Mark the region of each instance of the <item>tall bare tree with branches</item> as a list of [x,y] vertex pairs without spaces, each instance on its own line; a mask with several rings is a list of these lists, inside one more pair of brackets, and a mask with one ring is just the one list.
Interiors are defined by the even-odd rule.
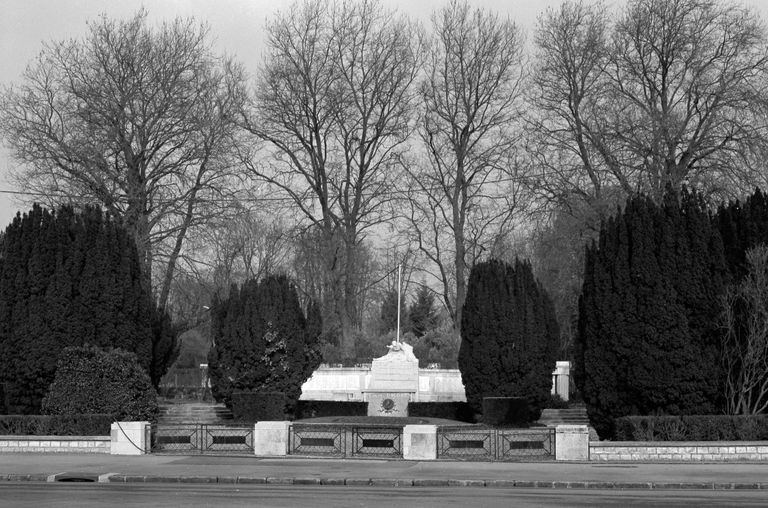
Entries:
[[207,27],[189,19],[177,19],[154,28],[148,25],[146,11],[141,11],[126,21],[116,21],[103,17],[89,24],[87,37],[45,45],[37,60],[28,67],[19,85],[5,89],[0,97],[0,130],[15,159],[23,163],[14,175],[20,186],[46,197],[47,205],[97,203],[123,220],[134,239],[142,261],[147,284],[153,284],[161,307],[166,305],[178,259],[189,231],[207,221],[226,193],[232,168],[230,143],[236,115],[244,95],[242,70],[232,62],[212,54]]
[[766,146],[765,82],[768,59],[766,29],[757,16],[742,6],[710,0],[631,0],[613,23],[604,5],[599,3],[567,2],[541,15],[535,37],[536,47],[530,121],[530,150],[542,175],[534,182],[545,198],[557,200],[581,198],[601,203],[606,189],[619,189],[624,197],[640,190],[660,200],[667,186],[677,189],[686,184],[720,195],[731,189],[749,188],[759,171],[745,163],[744,156]]
[[334,2],[327,0],[311,0],[295,4],[267,24],[267,56],[259,74],[253,106],[244,116],[245,127],[266,145],[241,152],[241,158],[251,173],[289,196],[298,212],[319,234],[325,269],[325,285],[333,294],[331,302],[342,333],[342,349],[351,354],[354,329],[359,326],[355,274],[356,252],[369,229],[385,220],[392,195],[389,187],[398,175],[401,155],[410,131],[420,38],[416,27],[404,17],[386,9],[376,1]]
[[442,285],[442,299],[456,327],[460,325],[469,269],[485,250],[490,250],[492,241],[510,222],[516,209],[520,182],[515,173],[517,166],[515,158],[516,126],[522,76],[521,62],[523,45],[520,31],[513,22],[481,9],[473,9],[466,2],[454,1],[433,14],[425,76],[419,92],[423,101],[419,132],[426,154],[426,163],[408,165],[408,229],[427,260],[429,268]]
[[729,290],[724,299],[723,326],[724,332],[723,357],[726,374],[725,394],[728,414],[762,414],[768,407],[768,246],[762,244],[747,251],[748,273],[742,282]]

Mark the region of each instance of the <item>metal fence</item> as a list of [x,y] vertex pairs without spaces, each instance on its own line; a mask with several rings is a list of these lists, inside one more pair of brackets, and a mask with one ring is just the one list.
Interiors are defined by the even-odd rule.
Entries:
[[437,458],[445,458],[471,460],[505,460],[509,461],[520,460],[555,460],[555,430],[551,428],[533,429],[507,429],[469,428],[462,426],[438,427],[437,436]]
[[290,427],[289,434],[289,454],[296,455],[312,455],[341,457],[370,456],[402,457],[402,427],[368,426],[345,426],[318,424],[295,424]]
[[314,424],[294,424],[290,427],[289,434],[289,453],[301,455],[316,455],[342,457],[346,456],[346,443],[345,428],[341,426]]
[[194,424],[181,424],[177,425],[155,425],[152,429],[152,451],[160,453],[198,453],[202,454],[207,453],[213,454],[224,453],[253,453],[253,425],[247,425]]

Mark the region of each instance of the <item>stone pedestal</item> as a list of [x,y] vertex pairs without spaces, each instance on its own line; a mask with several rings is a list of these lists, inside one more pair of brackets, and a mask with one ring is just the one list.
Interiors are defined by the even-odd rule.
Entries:
[[258,456],[285,456],[288,452],[288,447],[290,422],[286,421],[262,421],[255,423],[253,440],[254,454]]
[[434,425],[406,425],[403,429],[403,458],[406,460],[435,460],[437,457],[437,427]]
[[149,422],[145,421],[137,422],[116,422],[111,424],[111,433],[110,454],[115,455],[141,455],[149,453],[151,445],[151,427]]
[[412,351],[412,347],[405,343],[397,343],[393,341],[389,352],[384,356],[372,360],[370,383],[363,392],[364,400],[368,402],[368,416],[395,416],[402,417],[408,415],[407,410],[408,402],[415,399],[418,392],[419,374],[418,361]]
[[555,440],[556,460],[561,461],[589,461],[589,433],[587,425],[558,425],[556,428]]

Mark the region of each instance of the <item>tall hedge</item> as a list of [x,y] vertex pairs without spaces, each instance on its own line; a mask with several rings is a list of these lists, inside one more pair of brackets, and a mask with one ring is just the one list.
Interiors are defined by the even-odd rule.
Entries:
[[461,342],[458,361],[468,402],[476,412],[482,412],[482,397],[526,397],[531,409],[531,418],[535,420],[549,397],[556,360],[559,332],[553,305],[545,290],[534,277],[529,263],[518,260],[511,266],[501,261],[492,260],[476,264],[470,273],[461,329]]
[[215,300],[211,310],[213,346],[209,354],[209,372],[214,397],[230,405],[233,391],[285,392],[289,405],[297,401],[301,392],[301,386],[311,375],[321,362],[319,350],[319,326],[316,309],[312,310],[313,320],[308,324],[299,302],[295,287],[286,276],[268,276],[262,281],[251,280],[232,288],[227,299]]
[[144,286],[135,245],[119,221],[93,207],[77,212],[68,206],[53,212],[36,205],[27,214],[16,216],[3,235],[0,258],[0,382],[5,384],[9,412],[23,414],[39,412],[41,401],[53,379],[60,353],[67,346],[91,345],[120,348],[135,353],[140,365],[158,381],[174,354],[165,355],[165,361],[157,357],[153,366],[153,348],[157,352],[173,350],[175,338],[167,335],[168,325],[156,327],[164,340],[153,340],[153,317],[165,314],[153,311],[154,304],[149,288]]
[[684,190],[680,195],[670,193],[660,207],[645,197],[632,197],[618,215],[602,225],[598,242],[587,248],[583,288],[580,300],[575,379],[585,401],[591,422],[602,436],[614,435],[613,419],[627,415],[668,414],[709,414],[721,410],[722,399],[717,318],[720,312],[720,299],[728,279],[721,237],[701,198]]

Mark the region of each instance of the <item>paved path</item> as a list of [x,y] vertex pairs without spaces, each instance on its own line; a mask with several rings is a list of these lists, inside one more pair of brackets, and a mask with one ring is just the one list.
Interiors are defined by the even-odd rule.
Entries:
[[168,455],[120,456],[89,454],[23,454],[0,454],[0,481],[57,481],[69,476],[102,481],[135,482],[254,483],[334,485],[513,487],[572,488],[625,488],[768,489],[768,463],[710,464],[613,464],[540,462],[528,463],[379,460],[372,459],[262,458],[246,456],[190,456]]

